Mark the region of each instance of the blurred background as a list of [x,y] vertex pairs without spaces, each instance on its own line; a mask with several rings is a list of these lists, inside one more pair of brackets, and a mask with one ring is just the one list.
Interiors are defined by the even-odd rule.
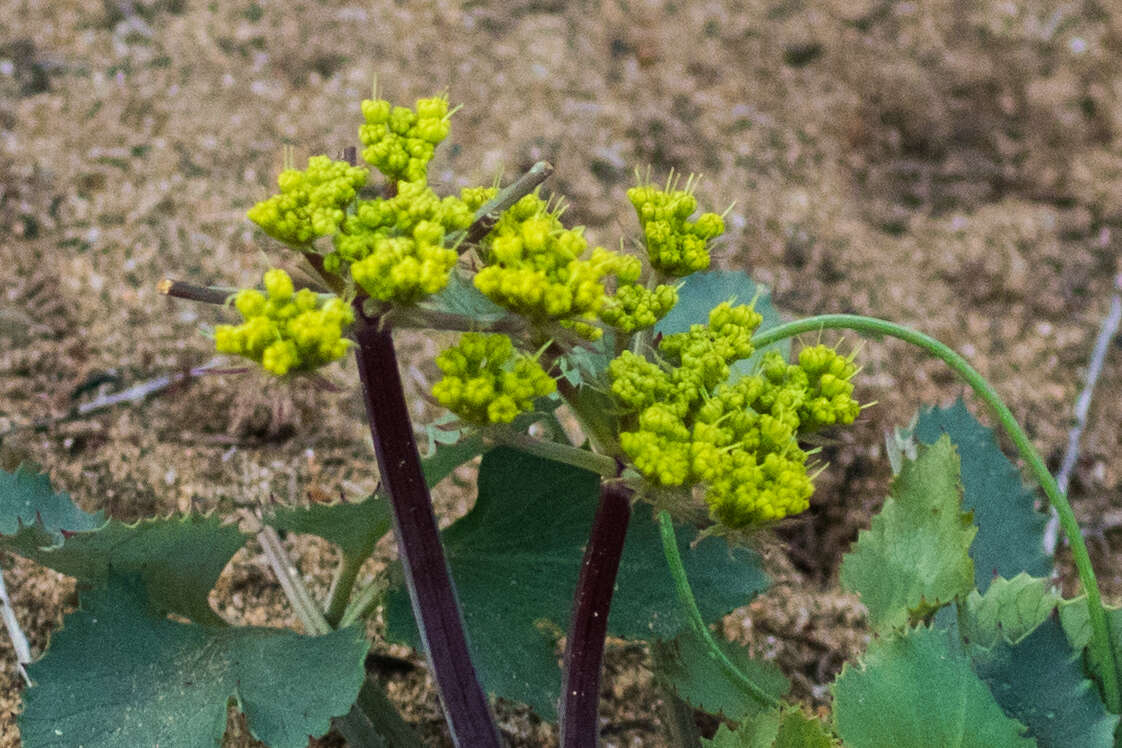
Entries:
[[[705,209],[731,209],[715,263],[765,282],[788,317],[849,311],[893,319],[932,334],[964,353],[1001,392],[1053,469],[1060,464],[1094,337],[1109,307],[1122,237],[1122,13],[1109,3],[1002,0],[810,0],[396,3],[155,0],[84,2],[0,0],[0,454],[6,467],[33,459],[82,505],[126,520],[173,511],[222,509],[275,497],[298,500],[364,496],[377,481],[352,362],[333,368],[322,382],[271,383],[259,374],[189,376],[214,356],[199,327],[229,320],[229,312],[160,297],[155,285],[163,276],[226,287],[256,284],[266,266],[287,260],[243,215],[273,189],[286,144],[295,147],[298,160],[356,143],[360,99],[370,96],[375,76],[382,96],[401,104],[442,91],[461,108],[429,174],[439,192],[514,177],[541,158],[558,167],[547,188],[570,201],[566,219],[605,247],[631,243],[638,226],[624,194],[639,168],[659,181],[671,170],[704,174],[697,194]],[[837,590],[836,563],[888,490],[884,432],[907,423],[921,404],[947,404],[963,391],[946,369],[896,342],[868,341],[860,347],[859,398],[878,403],[826,449],[811,515],[780,529],[770,552],[777,588],[727,620],[726,633],[779,660],[804,702],[821,705],[839,664],[865,646],[861,607]],[[1070,488],[1109,601],[1122,597],[1122,392],[1118,346],[1112,346]],[[657,699],[641,648],[617,641],[610,649],[604,708],[608,744],[647,744],[658,735]],[[22,562],[3,558],[4,576],[37,654],[74,599],[72,583]],[[249,624],[295,625],[266,567],[243,551],[220,582],[220,611]],[[438,705],[420,667],[385,673],[391,693],[412,721],[438,744],[442,729]],[[76,418],[63,418],[82,402],[178,373],[183,381],[148,398]],[[426,387],[440,338],[402,336],[403,366],[411,387]],[[511,704],[502,723],[526,745],[550,745],[554,729]],[[296,560],[326,588],[333,551],[302,538],[290,544]],[[0,640],[0,711],[9,716],[19,702],[14,656]],[[437,498],[446,523],[470,506],[470,489],[446,485]],[[3,745],[19,744],[12,720],[0,719]],[[234,722],[229,744],[250,745]],[[419,421],[437,412],[416,397]]]

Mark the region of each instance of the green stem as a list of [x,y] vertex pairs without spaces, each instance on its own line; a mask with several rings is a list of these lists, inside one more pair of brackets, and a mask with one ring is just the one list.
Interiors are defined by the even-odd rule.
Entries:
[[991,410],[1029,467],[1030,472],[1047,496],[1069,541],[1073,559],[1087,598],[1092,635],[1090,649],[1095,659],[1103,663],[1102,686],[1107,707],[1114,713],[1122,712],[1118,678],[1118,665],[1097,580],[1080,528],[1065,494],[1061,492],[1042,458],[996,390],[963,357],[948,346],[927,335],[895,323],[865,316],[836,314],[818,316],[780,325],[761,332],[752,339],[753,346],[759,348],[796,335],[828,329],[845,329],[876,336],[891,336],[917,346],[944,362],[966,382]]
[[345,628],[365,618],[379,601],[380,602],[386,590],[384,582],[376,580],[360,590],[347,607],[339,620],[338,628]]
[[672,520],[670,514],[665,510],[661,510],[658,516],[664,553],[670,569],[680,601],[687,614],[692,629],[706,644],[710,651],[710,655],[730,678],[743,687],[750,696],[765,708],[778,708],[780,704],[779,700],[769,694],[746,675],[729,659],[722,648],[717,644],[705,623],[699,610],[691,588],[679,553]]
[[373,542],[369,551],[365,553],[344,554],[336,569],[324,614],[326,621],[333,627],[338,627],[346,609],[359,572],[363,564],[373,551]]
[[257,537],[269,562],[294,610],[303,625],[306,634],[314,636],[329,634],[332,629],[325,620],[284,549],[275,529],[266,525],[259,530]]
[[496,426],[487,429],[484,436],[498,443],[515,448],[530,454],[566,464],[604,476],[615,477],[619,471],[616,460],[609,456],[549,440],[538,439],[509,427]]

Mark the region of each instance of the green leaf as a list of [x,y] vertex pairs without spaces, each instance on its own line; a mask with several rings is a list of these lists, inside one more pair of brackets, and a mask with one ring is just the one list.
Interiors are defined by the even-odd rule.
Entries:
[[422,467],[427,485],[432,488],[461,465],[484,453],[488,449],[480,432],[471,432],[455,444],[438,444],[433,455],[422,459]]
[[743,724],[735,730],[722,723],[713,738],[709,740],[703,738],[701,742],[704,748],[771,748],[778,735],[780,715],[779,710],[773,710]]
[[973,569],[968,550],[975,533],[969,514],[960,512],[961,495],[958,480],[958,458],[949,438],[944,437],[933,445],[920,450],[917,460],[907,462],[893,483],[892,494],[867,531],[862,531],[855,546],[843,559],[840,574],[843,586],[859,594],[869,611],[870,622],[877,632],[900,627],[937,609],[957,596],[966,594],[974,585]]
[[278,506],[266,519],[267,523],[275,528],[297,533],[313,534],[338,545],[346,556],[351,557],[369,555],[378,539],[388,532],[392,524],[392,511],[387,501],[375,496],[357,503],[311,504],[305,507]]
[[1023,736],[1026,727],[1004,714],[988,688],[972,670],[969,658],[961,651],[956,637],[945,631],[920,627],[900,636],[873,639],[859,667],[847,663],[832,687],[836,730],[847,748],[928,748],[932,746],[958,746],[962,748],[996,748],[1033,746],[1035,742]]
[[[1061,624],[1073,648],[1078,652],[1087,651],[1087,662],[1090,672],[1101,682],[1102,662],[1095,658],[1092,650],[1087,649],[1092,637],[1086,595],[1070,600],[1061,600],[1059,606]],[[1104,606],[1107,619],[1110,641],[1115,652],[1122,652],[1122,607]]]
[[983,596],[975,589],[966,598],[959,621],[961,632],[966,641],[987,648],[992,647],[1000,641],[1016,645],[1049,617],[1059,601],[1059,596],[1049,590],[1047,580],[1030,577],[1023,572],[1010,581],[1000,577],[995,578]]
[[245,536],[233,525],[224,526],[217,515],[188,515],[181,518],[153,518],[128,525],[115,520],[103,521],[101,513],[87,514],[76,507],[67,495],[54,493],[46,476],[30,472],[21,466],[14,474],[0,471],[0,550],[9,550],[92,586],[103,583],[111,572],[121,574],[138,573],[148,586],[154,604],[163,611],[181,614],[201,623],[219,624],[223,622],[211,609],[206,597],[229,559],[244,544]]
[[[557,636],[569,623],[574,590],[589,529],[599,501],[599,475],[502,446],[487,452],[480,466],[476,506],[441,534],[463,611],[477,670],[488,693],[529,704],[543,718],[554,719],[560,679],[556,649]],[[609,625],[611,634],[632,638],[672,638],[686,626],[662,552],[657,526],[648,512],[635,511],[630,524]],[[730,554],[725,543],[713,538],[690,550],[695,531],[680,530],[679,539],[685,566],[697,588],[716,593],[702,607],[703,614],[715,618],[749,601],[766,583],[755,554],[744,552]],[[389,636],[419,649],[420,645],[405,589],[399,587],[389,593],[385,615]]]
[[[770,294],[764,286],[756,284],[749,276],[741,271],[714,271],[692,274],[683,279],[678,291],[678,303],[655,327],[655,332],[664,335],[688,331],[692,324],[707,324],[709,312],[719,304],[732,299],[737,303],[747,304],[756,299],[755,309],[764,317],[758,332],[779,325],[782,321],[771,300]],[[732,377],[737,378],[750,374],[754,371],[764,352],[777,349],[786,359],[790,357],[790,339],[785,339],[757,351],[748,359],[737,362],[732,366]]]
[[141,520],[131,525],[112,520],[97,529],[77,533],[67,538],[63,545],[41,549],[16,549],[24,556],[89,585],[103,584],[111,574],[138,574],[146,584],[153,604],[161,611],[181,614],[199,623],[221,624],[222,620],[212,611],[207,600],[208,594],[230,558],[244,544],[245,536],[233,525],[223,525],[219,515],[193,515],[176,518],[157,518]]
[[[555,713],[559,679],[554,635],[539,627],[539,620],[556,625],[568,615],[587,531],[599,498],[599,475],[501,447],[488,452],[481,463],[478,480],[478,498],[473,509],[441,534],[463,612],[476,665],[486,690],[497,695],[527,703],[541,715],[551,719]],[[389,594],[386,615],[388,634],[419,649],[419,642],[405,590],[398,588]]]
[[436,311],[470,317],[482,323],[491,323],[501,319],[509,314],[507,310],[493,302],[476,289],[471,279],[459,272],[452,272],[447,287],[441,291],[429,297],[419,305],[424,308]]
[[152,611],[140,583],[115,577],[107,585],[82,596],[82,608],[65,619],[63,628],[54,634],[47,655],[28,669],[37,685],[25,691],[20,727],[24,746],[76,746],[115,748],[126,746],[196,747],[218,744],[224,732],[228,699],[234,698],[247,717],[252,734],[273,748],[305,748],[309,735],[321,735],[329,729],[331,718],[348,712],[365,678],[363,662],[369,645],[360,630],[352,628],[313,638],[274,628],[209,628],[170,621]]
[[1012,578],[1022,571],[1036,577],[1047,577],[1051,572],[1051,560],[1045,555],[1042,545],[1047,516],[1035,510],[1036,494],[1026,488],[1017,469],[1000,450],[992,430],[983,426],[970,414],[962,400],[958,399],[950,408],[930,408],[920,413],[914,434],[922,443],[932,444],[944,433],[949,435],[960,455],[965,509],[972,511],[979,531],[971,550],[975,568],[975,585],[984,592],[994,576]]
[[105,522],[103,513],[90,514],[79,509],[66,493],[53,493],[47,476],[34,471],[21,464],[14,473],[0,470],[0,542],[10,549],[19,552],[19,548],[36,548],[61,544],[65,534],[95,529]]
[[[1073,650],[1056,618],[1049,618],[1013,645],[1001,639],[992,649],[974,645],[968,648],[976,672],[989,686],[990,690],[1006,714],[1029,726],[1029,734],[1041,746],[1093,748],[1097,746],[1108,748],[1113,745],[1113,734],[1120,718],[1107,712],[1096,688],[1084,675],[1078,653]],[[989,590],[997,586],[997,580]]]
[[827,727],[817,718],[807,715],[798,707],[784,709],[777,738],[773,744],[773,748],[829,748],[837,744]]
[[[687,630],[672,641],[655,645],[656,675],[667,683],[679,696],[693,707],[715,715],[721,715],[735,721],[754,721],[771,708],[759,703],[741,684],[739,680],[730,676],[711,655],[707,643],[692,630]],[[739,670],[766,693],[778,700],[790,690],[790,682],[773,662],[753,659],[745,647],[717,638],[720,647]]]
[[817,719],[807,715],[798,706],[790,706],[781,710],[771,710],[743,722],[735,731],[722,724],[712,740],[702,740],[703,745],[709,748],[829,748],[837,744],[827,728]]
[[[1073,599],[1059,601],[1059,610],[1062,625],[1073,647],[1081,650],[1088,646],[1092,637],[1092,631],[1090,623],[1086,596],[1082,595]],[[1122,645],[1122,607],[1113,607],[1104,605],[1111,639],[1117,646]]]
[[[688,618],[679,601],[662,548],[658,525],[645,505],[640,504],[635,507],[629,527],[608,622],[608,634],[631,640],[672,639],[689,629]],[[675,526],[675,533],[680,554],[703,619],[708,622],[716,621],[736,608],[746,605],[769,586],[770,581],[762,568],[762,561],[758,554],[747,548],[730,546],[724,539],[710,536],[695,544],[697,530],[687,526]]]

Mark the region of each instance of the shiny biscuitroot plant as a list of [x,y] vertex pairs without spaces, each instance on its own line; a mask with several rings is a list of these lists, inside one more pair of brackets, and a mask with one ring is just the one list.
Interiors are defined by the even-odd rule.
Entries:
[[[722,215],[699,211],[694,181],[640,179],[627,193],[639,220],[635,254],[591,246],[582,229],[562,223],[563,205],[537,191],[552,169],[542,162],[506,188],[474,187],[443,196],[427,181],[430,158],[451,129],[448,101],[439,95],[402,108],[376,97],[361,103],[360,150],[288,166],[277,179],[278,190],[247,215],[314,278],[298,285],[280,266],[265,271],[261,287],[231,292],[167,280],[160,289],[171,296],[233,306],[241,320],[212,330],[217,351],[250,359],[271,375],[293,380],[354,352],[381,478],[379,495],[362,502],[268,507],[238,527],[207,514],[123,524],[81,512],[31,471],[0,475],[0,536],[5,546],[78,578],[88,590],[32,676],[21,723],[25,744],[208,744],[220,738],[229,699],[245,711],[251,731],[269,745],[296,746],[333,725],[354,745],[419,744],[362,662],[370,644],[359,624],[380,612],[389,637],[424,649],[456,745],[499,746],[503,740],[490,711],[490,695],[527,703],[544,719],[559,719],[562,746],[596,745],[601,666],[606,635],[648,642],[657,683],[666,689],[664,724],[672,744],[698,744],[693,708],[726,718],[713,745],[846,745],[1028,744],[1067,734],[1090,746],[1110,737],[1119,710],[1116,641],[1070,507],[1000,397],[960,356],[933,339],[890,322],[835,314],[781,323],[766,293],[742,273],[710,270],[712,243],[725,231]],[[708,625],[766,588],[760,558],[744,544],[753,533],[809,509],[816,470],[813,435],[859,417],[853,356],[816,341],[791,354],[790,338],[832,328],[903,339],[946,361],[993,411],[1059,513],[1086,595],[1066,602],[1044,588],[1039,558],[1017,549],[1031,544],[1034,511],[1019,481],[985,486],[1004,457],[964,410],[953,418],[930,411],[893,443],[899,475],[884,509],[842,564],[842,583],[863,596],[877,637],[858,668],[847,667],[834,685],[834,713],[828,725],[783,699],[790,683],[775,667],[712,635]],[[306,632],[230,627],[206,598],[223,566],[250,535],[258,539]],[[449,413],[418,430],[410,420],[392,334],[408,328],[461,333],[433,362],[441,374],[430,397]],[[317,603],[285,555],[278,531],[317,534],[338,546],[341,558],[327,599]],[[428,489],[480,454],[476,506],[440,536]],[[392,525],[403,577],[363,580],[362,565]],[[1048,683],[1031,682],[1032,667],[1048,665],[1058,675]],[[567,624],[562,669],[553,650]],[[936,709],[923,730],[911,717]],[[430,442],[422,458],[416,434]]]

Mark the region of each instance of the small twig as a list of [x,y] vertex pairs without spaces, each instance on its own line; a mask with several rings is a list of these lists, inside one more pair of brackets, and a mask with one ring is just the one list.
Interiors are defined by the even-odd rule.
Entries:
[[157,292],[171,297],[217,305],[224,305],[231,296],[237,293],[238,289],[201,286],[165,278],[157,283]]
[[259,517],[249,512],[243,512],[245,517],[261,546],[268,562],[281,585],[282,589],[302,623],[306,633],[310,635],[325,635],[333,630],[323,616],[295,567],[291,562],[280,541],[278,534],[273,527],[262,524]]
[[[1109,311],[1102,323],[1094,345],[1083,388],[1076,402],[1074,414],[1075,422],[1070,431],[1066,450],[1056,480],[1059,490],[1067,494],[1071,476],[1078,458],[1081,437],[1086,426],[1094,389],[1100,376],[1111,341],[1117,333],[1122,316],[1122,272],[1116,276]],[[1056,550],[1060,534],[1059,516],[1053,505],[1043,538],[1043,545],[1046,555],[1053,556]]]
[[0,613],[12,643],[17,659],[19,672],[27,685],[31,687],[32,683],[25,669],[31,662],[31,656],[29,643],[18,622],[4,583],[2,570],[0,570]]
[[215,366],[220,360],[213,359],[202,367],[195,367],[183,372],[160,376],[117,392],[107,394],[72,408],[65,415],[41,418],[27,424],[14,424],[0,433],[0,439],[22,429],[32,428],[38,431],[46,430],[56,425],[82,419],[90,414],[122,404],[136,404],[151,396],[164,391],[186,380],[209,374],[223,374],[242,373],[249,370],[243,367],[221,368]]
[[464,247],[476,244],[489,232],[503,212],[511,207],[523,197],[531,193],[554,173],[554,167],[549,162],[539,161],[513,183],[504,188],[493,198],[482,206],[475,214],[473,222],[466,231],[462,245]]

